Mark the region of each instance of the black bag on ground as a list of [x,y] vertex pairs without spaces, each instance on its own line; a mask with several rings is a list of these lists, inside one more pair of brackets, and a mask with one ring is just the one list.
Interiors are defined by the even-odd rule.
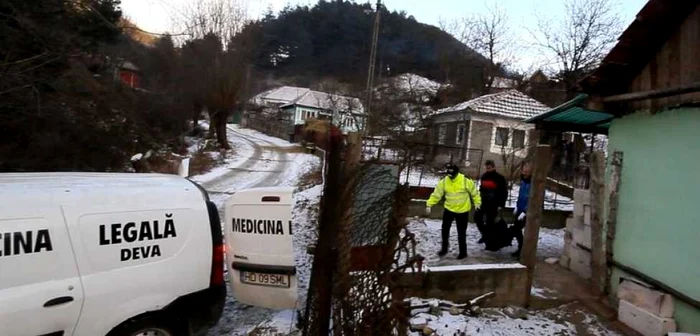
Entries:
[[513,237],[511,233],[508,229],[506,221],[502,218],[495,222],[493,227],[490,228],[488,238],[485,242],[486,246],[486,250],[493,251],[497,251],[506,246],[511,246]]

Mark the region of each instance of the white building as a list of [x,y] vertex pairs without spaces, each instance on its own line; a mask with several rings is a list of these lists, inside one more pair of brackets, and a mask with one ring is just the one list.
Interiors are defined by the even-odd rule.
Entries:
[[357,98],[316,91],[305,88],[284,86],[259,94],[251,99],[252,104],[278,109],[285,115],[285,119],[290,121],[291,125],[302,125],[309,119],[321,119],[329,120],[341,129],[344,133],[362,130],[366,122],[366,118],[361,101]]

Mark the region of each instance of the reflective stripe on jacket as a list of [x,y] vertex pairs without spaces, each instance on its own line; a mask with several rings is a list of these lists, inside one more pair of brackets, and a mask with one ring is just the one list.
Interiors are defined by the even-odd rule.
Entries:
[[474,182],[460,173],[453,179],[446,177],[439,181],[436,187],[427,202],[427,206],[431,207],[437,204],[444,196],[445,200],[445,209],[455,213],[465,213],[471,210],[471,199],[476,207],[481,205],[481,198]]

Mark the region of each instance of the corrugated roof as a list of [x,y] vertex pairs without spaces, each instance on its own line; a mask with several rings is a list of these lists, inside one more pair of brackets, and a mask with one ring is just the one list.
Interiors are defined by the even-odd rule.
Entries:
[[468,109],[480,113],[495,115],[522,120],[528,118],[547,112],[550,108],[542,103],[516,90],[510,90],[502,92],[486,95],[437,111],[438,114],[450,112],[454,112],[463,111]]
[[581,106],[588,96],[585,94],[580,94],[575,98],[544,113],[527,119],[525,122],[536,124],[542,129],[555,129],[561,131],[581,131],[591,133],[607,134],[608,129],[614,116],[612,114],[586,109]]

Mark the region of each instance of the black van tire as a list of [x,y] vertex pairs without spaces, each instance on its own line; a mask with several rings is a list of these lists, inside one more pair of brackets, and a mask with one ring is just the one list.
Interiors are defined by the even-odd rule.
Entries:
[[[143,316],[125,322],[110,332],[107,336],[134,336],[149,329],[155,330],[159,330],[166,334],[165,336],[180,336],[185,335],[175,324],[160,316]],[[147,334],[148,336],[155,335],[162,336],[158,334]]]

